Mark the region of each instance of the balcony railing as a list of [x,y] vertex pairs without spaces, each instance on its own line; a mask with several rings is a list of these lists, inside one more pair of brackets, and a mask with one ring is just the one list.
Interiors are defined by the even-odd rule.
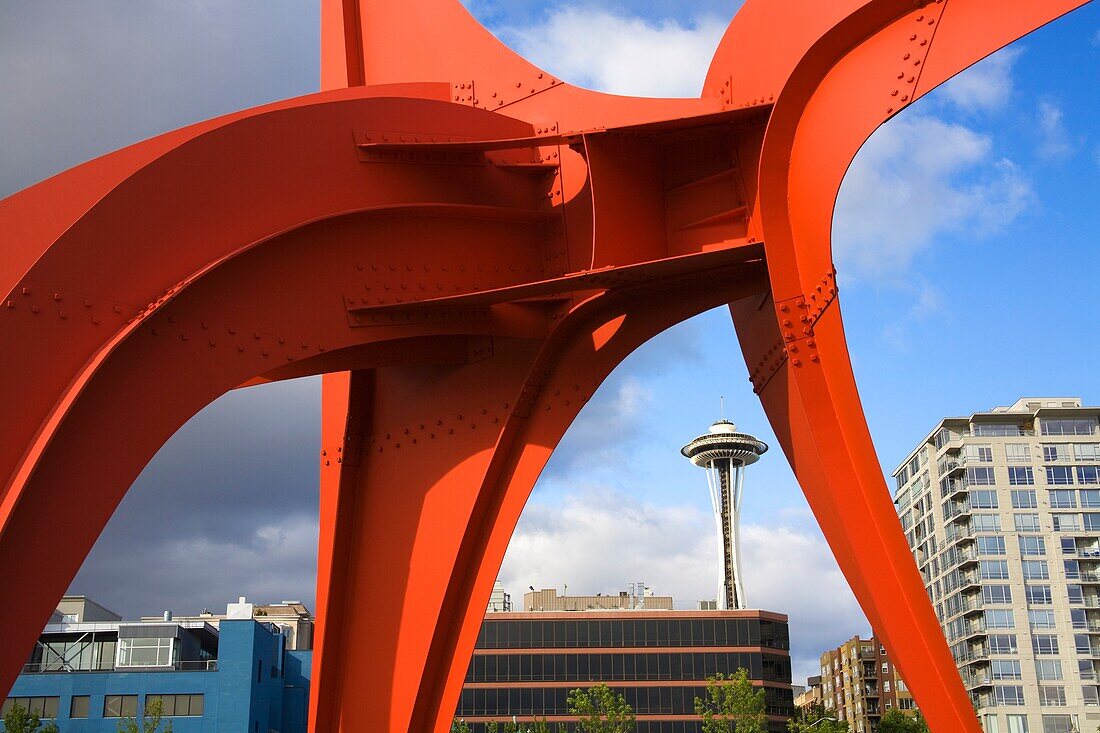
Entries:
[[22,674],[70,674],[106,673],[118,671],[164,672],[175,671],[217,671],[218,665],[216,658],[209,660],[177,661],[170,665],[147,667],[95,669],[80,669],[74,668],[70,665],[64,665],[54,662],[40,662],[23,664]]

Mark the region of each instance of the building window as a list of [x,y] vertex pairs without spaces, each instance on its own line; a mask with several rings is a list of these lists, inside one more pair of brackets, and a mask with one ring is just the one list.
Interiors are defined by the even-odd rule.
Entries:
[[1010,444],[1005,444],[1006,459],[1011,462],[1030,462],[1029,444]]
[[1042,435],[1091,435],[1095,433],[1096,419],[1044,419],[1040,420],[1040,431]]
[[1018,653],[1017,638],[1015,634],[995,634],[988,637],[989,647],[991,654],[1014,654]]
[[84,695],[75,695],[71,697],[70,713],[69,717],[73,719],[83,719],[89,717],[90,703],[90,696]]
[[1100,490],[1089,489],[1080,491],[1080,500],[1082,508],[1100,508]]
[[1026,600],[1029,605],[1052,605],[1052,598],[1051,587],[1048,585],[1025,585],[1025,592]]
[[963,454],[968,462],[973,462],[990,463],[993,461],[992,452],[992,446],[987,444],[985,445],[971,444],[963,447]]
[[1025,580],[1042,580],[1049,579],[1049,569],[1046,561],[1036,560],[1024,560],[1022,563],[1023,576]]
[[1069,603],[1078,605],[1084,603],[1083,587],[1081,585],[1073,584],[1067,584],[1067,595]]
[[997,492],[994,490],[976,490],[970,492],[970,504],[973,509],[998,509]]
[[1063,707],[1067,704],[1066,700],[1065,689],[1063,686],[1055,686],[1039,685],[1040,706],[1054,706]]
[[1076,579],[1080,577],[1080,565],[1078,560],[1063,560],[1064,570],[1064,574],[1067,579]]
[[1009,579],[1008,562],[1005,560],[984,560],[979,563],[981,579],[987,579],[998,580]]
[[1041,556],[1045,555],[1045,539],[1040,536],[1021,536],[1018,538],[1021,554],[1027,556]]
[[[989,532],[1001,532],[1000,516],[997,514],[975,514],[972,518],[971,530],[978,532],[984,531]],[[1100,496],[1098,496],[1098,506],[1100,506]]]
[[1035,665],[1036,667],[1037,679],[1041,681],[1056,681],[1064,679],[1060,660],[1036,660]]
[[1008,733],[1029,733],[1028,720],[1026,715],[1007,715],[1006,718]]
[[1049,490],[1048,497],[1052,509],[1064,509],[1077,507],[1076,495],[1073,490]]
[[1006,585],[990,585],[982,587],[983,597],[983,601],[988,604],[1011,604],[1011,597],[1010,586]]
[[1091,649],[1090,636],[1086,634],[1074,634],[1075,651],[1079,654],[1083,654],[1087,655],[1091,653]]
[[1080,531],[1081,524],[1079,515],[1075,514],[1051,514],[1053,531],[1060,531],[1067,532]]
[[1071,460],[1071,453],[1069,444],[1042,444],[1043,462],[1054,462],[1067,461]]
[[972,427],[973,435],[978,436],[995,437],[1016,436],[1020,436],[1024,434],[1020,426],[1015,424],[974,424]]
[[1011,495],[1012,507],[1017,509],[1038,508],[1036,493],[1034,490],[1012,490]]
[[995,484],[994,468],[990,467],[970,467],[966,469],[967,483],[972,486],[977,485],[991,486]]
[[1023,686],[994,686],[994,693],[996,704],[1000,706],[1020,706],[1024,705]]
[[48,719],[58,718],[59,696],[35,696],[33,697],[12,697],[6,698],[0,708],[0,716],[6,715],[16,704],[31,714]]
[[105,695],[104,702],[103,717],[108,718],[131,717],[135,717],[137,713],[138,695]]
[[1036,532],[1040,531],[1040,522],[1038,514],[1014,514],[1014,525],[1017,532]]
[[1081,730],[1077,722],[1077,715],[1043,715],[1043,733],[1076,733]]
[[118,640],[118,658],[117,667],[152,667],[169,666],[173,663],[172,654],[175,639],[169,638],[130,638]]
[[1009,485],[1034,485],[1034,475],[1032,467],[1028,466],[1008,466]]
[[1017,660],[992,660],[991,665],[993,679],[1002,680],[1014,680],[1022,678],[1021,669],[1021,663]]
[[1076,443],[1073,447],[1076,460],[1081,461],[1100,461],[1100,444],[1092,443]]
[[1063,537],[1059,539],[1063,555],[1064,554],[1076,554],[1076,542],[1074,538],[1070,537]]
[[1056,628],[1055,612],[1051,610],[1029,610],[1028,615],[1030,628],[1035,629],[1051,629]]
[[164,716],[202,716],[204,711],[204,698],[202,694],[168,694],[164,695],[146,695],[146,708],[153,700],[160,699],[162,704],[162,711]]
[[1089,513],[1087,512],[1082,514],[1084,528],[1091,531],[1100,530],[1100,513]]
[[[1082,700],[1084,705],[1091,707],[1100,706],[1100,697],[1096,686],[1087,685],[1082,688]],[[1090,674],[1092,671],[1090,668]]]
[[1014,616],[1012,610],[1004,609],[993,609],[984,611],[984,616],[986,628],[1014,628]]
[[1050,485],[1073,485],[1073,478],[1072,467],[1068,466],[1048,466],[1045,468],[1046,476],[1046,482]]
[[1034,655],[1056,655],[1059,653],[1058,648],[1058,639],[1057,635],[1049,634],[1035,634],[1032,637]]
[[1006,555],[1006,550],[1005,539],[1001,536],[979,536],[977,539],[977,550],[979,554],[986,555]]
[[1076,466],[1076,478],[1078,484],[1091,485],[1100,484],[1100,466],[1090,465],[1092,466]]

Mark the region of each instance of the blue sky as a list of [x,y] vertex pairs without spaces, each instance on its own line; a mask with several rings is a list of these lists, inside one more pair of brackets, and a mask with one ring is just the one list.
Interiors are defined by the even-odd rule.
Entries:
[[[885,471],[889,471],[941,417],[1012,403],[1020,395],[1079,395],[1095,405],[1100,350],[1092,334],[1100,209],[1100,137],[1095,82],[1100,71],[1100,5],[1081,9],[984,62],[888,123],[865,146],[844,184],[834,227],[842,306],[861,394]],[[0,76],[0,196],[110,149],[202,118],[315,89],[317,73],[316,9],[300,2],[173,2],[72,4],[48,0],[0,6],[0,67],[18,71]],[[727,313],[715,310],[660,335],[625,362],[585,409],[535,489],[501,573],[516,596],[529,585],[608,593],[641,579],[687,608],[711,589],[717,553],[702,473],[678,456],[678,448],[718,416],[718,395],[725,395],[727,415],[768,442],[775,443],[751,389]],[[215,608],[242,592],[266,600],[312,596],[316,505],[317,383],[310,380],[229,395],[189,423],[143,473],[72,587],[128,613]],[[477,0],[470,9],[508,42],[568,81],[624,93],[691,96],[697,92],[710,55],[735,6],[721,2],[536,3]],[[812,673],[819,652],[867,629],[818,532],[782,455],[775,450],[751,470],[744,517],[749,602],[791,614],[796,677]],[[189,518],[165,529],[163,512],[187,509]]]

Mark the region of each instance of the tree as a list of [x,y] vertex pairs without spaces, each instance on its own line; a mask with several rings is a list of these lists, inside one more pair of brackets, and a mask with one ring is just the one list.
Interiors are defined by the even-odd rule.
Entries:
[[172,721],[163,721],[162,728],[163,708],[163,700],[158,696],[148,695],[141,715],[137,718],[124,718],[117,723],[117,730],[121,733],[172,733]]
[[573,689],[567,697],[569,714],[579,717],[578,733],[631,733],[635,722],[635,715],[623,696],[610,689],[607,685],[600,683],[588,689]]
[[450,729],[450,733],[470,733],[470,726],[464,722],[466,721],[455,718],[452,722]]
[[3,717],[4,728],[6,733],[58,733],[58,728],[54,722],[43,724],[37,714],[30,712],[18,704],[14,704]]
[[882,733],[928,733],[929,729],[926,720],[918,713],[913,717],[908,716],[900,710],[892,709],[884,714],[880,720],[878,731]]
[[788,724],[788,732],[793,733],[845,733],[849,730],[847,722],[839,721],[827,714],[823,705],[819,701],[798,708],[794,717]]
[[708,733],[766,733],[765,694],[763,689],[756,689],[749,678],[747,669],[741,668],[728,677],[721,674],[708,678],[706,693],[706,699],[696,698],[694,702],[696,713],[703,719],[702,732]]

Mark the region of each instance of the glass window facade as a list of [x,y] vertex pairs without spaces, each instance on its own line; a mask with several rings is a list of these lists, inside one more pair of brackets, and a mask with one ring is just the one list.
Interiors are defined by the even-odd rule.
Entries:
[[[631,612],[613,615],[601,613],[529,614],[484,619],[470,664],[456,715],[466,720],[476,733],[483,733],[485,718],[505,721],[514,716],[546,716],[551,720],[568,714],[568,691],[604,681],[625,697],[638,716],[650,716],[637,729],[649,733],[700,733],[700,720],[660,720],[660,716],[694,716],[694,698],[705,696],[706,679],[720,673],[728,675],[743,667],[764,686],[767,712],[774,717],[793,714],[788,632],[786,622],[738,613],[669,612],[658,614]],[[785,720],[769,720],[769,730],[786,731]]]

